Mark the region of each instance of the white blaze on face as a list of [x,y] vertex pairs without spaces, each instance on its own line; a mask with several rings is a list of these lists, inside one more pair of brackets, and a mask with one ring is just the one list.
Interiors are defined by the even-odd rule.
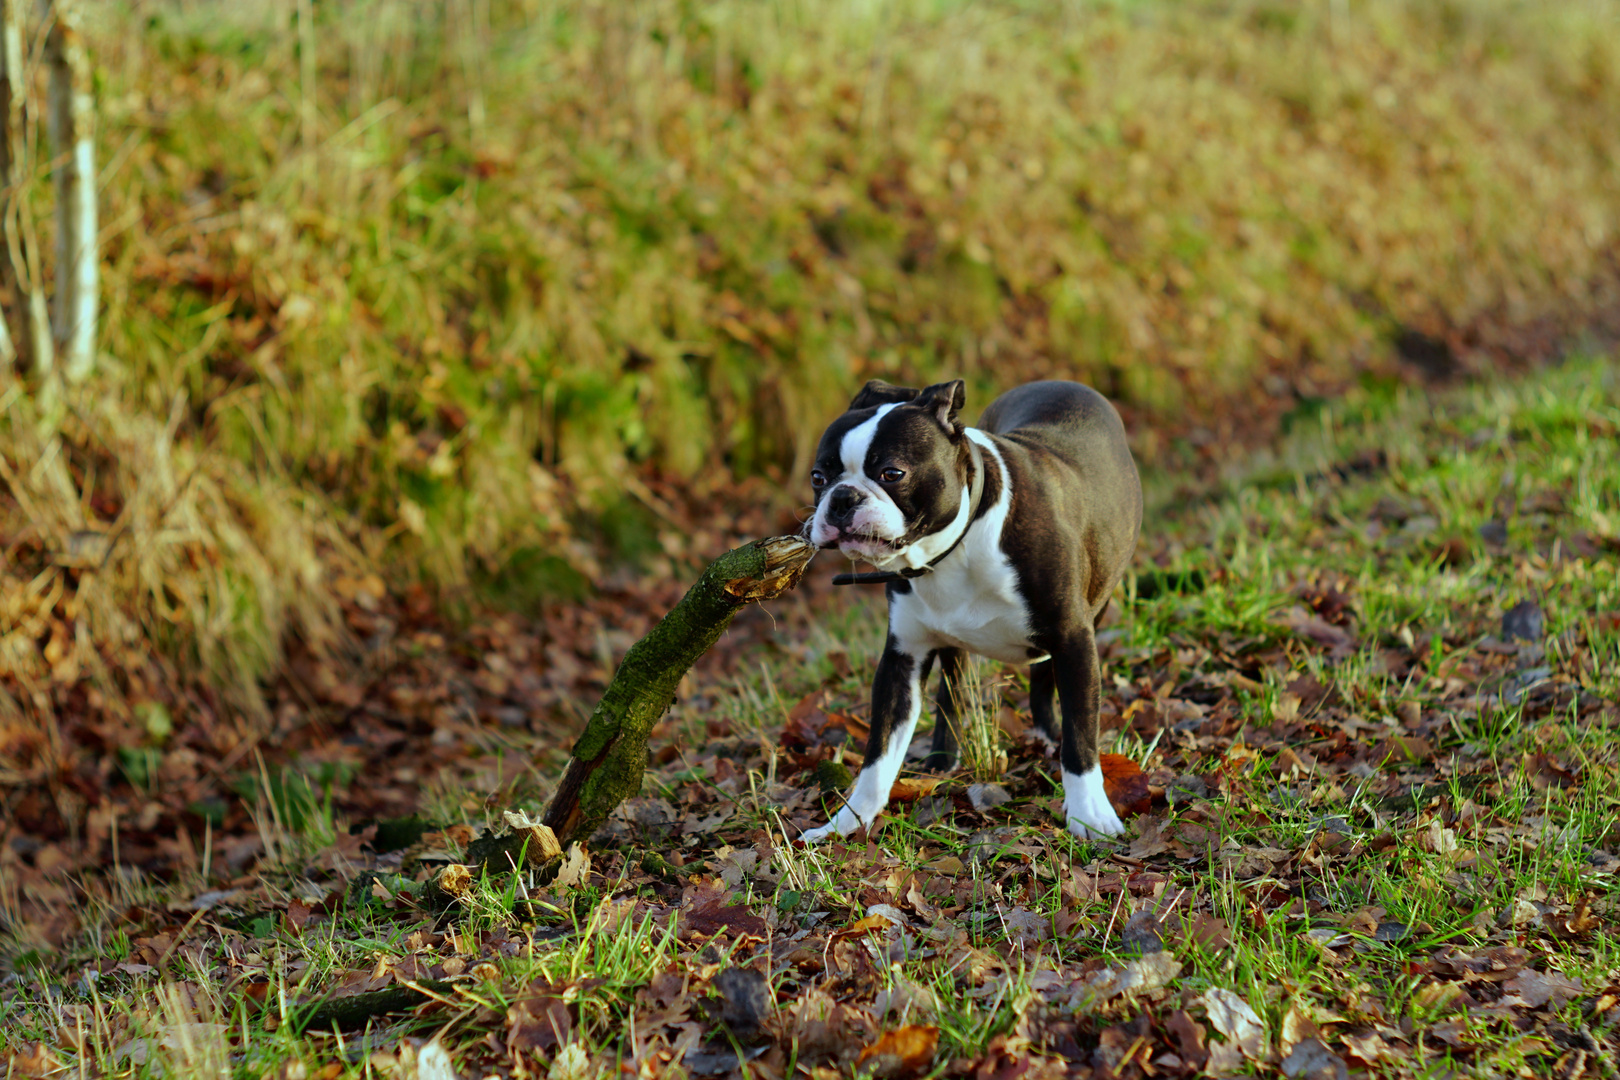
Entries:
[[859,557],[879,566],[894,559],[895,553],[888,543],[903,536],[907,526],[902,514],[882,486],[865,474],[865,462],[879,423],[897,404],[880,406],[871,418],[845,432],[840,445],[840,461],[844,471],[830,483],[820,500],[811,526],[810,541],[819,547],[840,539],[840,529],[828,523],[827,516],[834,492],[841,487],[853,488],[863,496],[838,547],[847,555]]

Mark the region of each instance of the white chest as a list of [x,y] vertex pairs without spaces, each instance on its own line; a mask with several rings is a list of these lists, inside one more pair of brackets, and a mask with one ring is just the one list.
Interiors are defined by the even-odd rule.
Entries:
[[[915,655],[941,647],[956,646],[1007,663],[1025,663],[1032,659],[1029,654],[1030,615],[1019,589],[1017,574],[999,545],[1010,509],[1010,491],[1004,482],[995,505],[970,527],[959,546],[930,573],[912,580],[910,592],[896,597],[890,608],[891,629],[903,647]],[[997,464],[1004,478],[1007,474],[1000,453],[982,433],[970,428],[968,433]]]
[[954,557],[926,576],[913,580],[911,593],[897,597],[891,607],[891,628],[900,644],[914,655],[952,645],[1007,663],[1029,663],[1029,612],[1017,589],[1017,577],[998,550],[993,561]]

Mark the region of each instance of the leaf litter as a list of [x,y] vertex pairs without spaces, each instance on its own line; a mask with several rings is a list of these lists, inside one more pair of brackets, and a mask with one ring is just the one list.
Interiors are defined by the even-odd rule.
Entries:
[[[904,774],[876,828],[811,849],[796,840],[838,804],[825,767],[857,771],[866,731],[866,651],[881,630],[874,604],[830,587],[828,566],[773,612],[751,614],[693,674],[659,737],[645,786],[588,845],[550,851],[534,820],[560,760],[526,758],[537,738],[562,747],[578,716],[561,707],[600,691],[615,656],[673,597],[662,582],[527,623],[506,615],[458,629],[418,595],[355,585],[351,623],[395,644],[356,669],[310,667],[304,682],[275,690],[282,734],[256,747],[251,785],[221,785],[198,747],[165,745],[155,759],[158,787],[112,780],[108,815],[84,835],[125,869],[105,880],[37,815],[14,818],[5,847],[11,940],[1,995],[19,1024],[7,1051],[15,1075],[45,1075],[80,1057],[152,1068],[224,1055],[266,1075],[304,1061],[411,1075],[594,1076],[605,1061],[639,1075],[951,1075],[993,1077],[1412,1074],[1436,1056],[1489,1071],[1507,1050],[1549,1074],[1596,1075],[1615,1050],[1620,984],[1601,944],[1614,925],[1614,677],[1613,566],[1555,544],[1560,521],[1518,522],[1476,569],[1506,591],[1536,586],[1536,619],[1510,595],[1468,595],[1404,528],[1369,539],[1357,517],[1392,480],[1317,480],[1303,505],[1229,510],[1295,562],[1277,581],[1246,580],[1235,556],[1187,568],[1197,539],[1232,535],[1219,517],[1192,518],[1144,556],[1139,578],[1168,564],[1176,584],[1103,631],[1107,791],[1131,827],[1117,843],[1079,843],[1064,832],[1052,749],[1028,734],[1028,699],[1016,674],[984,680],[1007,764],[996,776]],[[526,829],[548,864],[486,870],[471,854],[482,833]],[[1375,576],[1326,571],[1340,544],[1445,600],[1402,605]]]

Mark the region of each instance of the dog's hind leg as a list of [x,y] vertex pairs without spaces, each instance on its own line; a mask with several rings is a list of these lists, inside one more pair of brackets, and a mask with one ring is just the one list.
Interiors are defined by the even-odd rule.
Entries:
[[944,772],[954,770],[960,761],[962,694],[961,681],[966,662],[966,653],[962,648],[941,648],[937,654],[940,664],[940,679],[936,699],[936,719],[931,747],[924,766],[932,771]]
[[1117,835],[1125,830],[1106,793],[1100,763],[1100,665],[1092,627],[1078,629],[1052,655],[1062,715],[1062,737],[1060,755],[1064,792],[1065,820],[1068,829],[1078,837],[1089,838]]
[[1056,685],[1055,662],[1050,658],[1031,664],[1029,669],[1030,707],[1036,730],[1054,745],[1058,744],[1061,736],[1055,709]]

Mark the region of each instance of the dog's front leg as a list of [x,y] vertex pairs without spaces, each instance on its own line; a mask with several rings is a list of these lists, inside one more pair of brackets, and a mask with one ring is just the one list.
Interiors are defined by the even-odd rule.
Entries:
[[[936,654],[940,664],[941,676],[937,695],[936,723],[930,752],[925,761],[925,767],[931,771],[942,772],[954,770],[960,762],[962,694],[961,684],[967,658],[964,650],[952,647],[939,649]],[[926,670],[920,683],[926,683]]]
[[1065,821],[1069,830],[1081,838],[1117,835],[1125,829],[1106,794],[1099,759],[1100,667],[1093,630],[1086,626],[1075,633],[1058,649],[1052,651],[1052,662],[1062,719],[1061,762],[1063,777]]
[[845,803],[826,826],[805,832],[804,841],[814,843],[834,834],[845,835],[873,823],[886,804],[910,743],[920,710],[921,685],[929,657],[919,657],[901,647],[892,633],[881,657],[873,683],[870,733],[864,764]]

